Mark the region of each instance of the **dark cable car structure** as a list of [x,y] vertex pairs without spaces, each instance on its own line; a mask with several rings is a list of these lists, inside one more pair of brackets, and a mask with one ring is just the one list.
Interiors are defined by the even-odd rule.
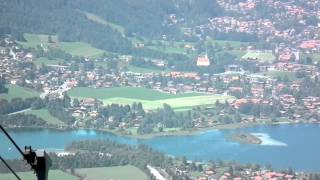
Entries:
[[[37,177],[37,180],[47,180],[48,178],[48,174],[49,168],[51,165],[51,160],[47,153],[43,150],[38,150],[34,151],[31,147],[32,146],[25,146],[25,148],[24,152],[22,151],[16,143],[11,137],[5,129],[0,124],[0,128],[22,156],[24,161],[26,161],[31,167],[34,171]],[[0,159],[15,177],[19,180],[21,180],[21,179],[10,166],[0,155]]]

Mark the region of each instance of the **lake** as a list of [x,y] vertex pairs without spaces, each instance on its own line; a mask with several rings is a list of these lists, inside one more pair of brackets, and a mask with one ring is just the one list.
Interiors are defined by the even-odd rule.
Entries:
[[[150,139],[140,140],[118,136],[108,133],[97,131],[78,130],[62,131],[43,129],[21,129],[9,130],[9,132],[16,141],[22,148],[26,145],[30,145],[34,148],[42,149],[46,149],[50,151],[57,151],[62,150],[69,143],[73,141],[89,139],[93,140],[98,139],[108,139],[127,144],[134,145],[141,143],[146,144],[169,155],[178,156],[185,156],[189,159],[196,160],[234,160],[245,163],[249,162],[256,163],[263,165],[270,164],[277,169],[285,169],[290,167],[296,170],[311,171],[320,171],[320,125],[310,125],[299,124],[295,125],[283,125],[261,126],[231,130],[212,130],[188,136],[169,136],[157,137]],[[260,145],[246,145],[228,141],[226,139],[230,134],[238,132],[251,133],[255,133],[262,137],[263,143]],[[4,136],[4,134],[0,134],[0,154],[5,158],[18,158],[19,154]]]

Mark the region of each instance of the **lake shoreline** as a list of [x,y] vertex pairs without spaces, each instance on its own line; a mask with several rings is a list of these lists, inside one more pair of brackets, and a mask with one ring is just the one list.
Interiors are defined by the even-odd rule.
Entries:
[[197,128],[185,130],[171,131],[155,133],[145,134],[135,134],[131,135],[126,133],[123,131],[106,129],[90,128],[75,128],[64,126],[66,127],[59,127],[31,126],[14,126],[6,127],[8,130],[15,129],[29,128],[32,129],[51,129],[59,131],[76,130],[85,130],[103,132],[109,133],[117,136],[138,139],[151,139],[156,137],[171,136],[190,136],[209,131],[214,130],[230,130],[235,129],[248,128],[258,126],[268,126],[279,125],[310,124],[317,124],[315,123],[300,122],[294,123],[296,122],[282,121],[284,122],[262,123],[242,123],[224,124],[206,128]]

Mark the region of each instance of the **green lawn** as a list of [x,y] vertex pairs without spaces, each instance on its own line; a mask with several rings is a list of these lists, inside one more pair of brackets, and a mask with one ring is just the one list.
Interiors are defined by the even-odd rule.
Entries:
[[168,104],[173,108],[178,110],[179,111],[183,111],[191,109],[191,108],[197,106],[210,105],[214,104],[217,100],[223,102],[226,100],[232,100],[233,98],[229,96],[205,95],[197,95],[199,96],[189,97],[171,98],[167,99],[155,100],[143,100],[139,99],[121,98],[115,98],[103,99],[103,102],[105,105],[114,103],[115,104],[128,104],[130,105],[135,102],[140,102],[142,103],[144,108],[149,110],[161,108],[163,107],[163,104]]
[[143,68],[131,65],[129,65],[128,68],[129,71],[137,73],[157,73],[164,72],[168,72],[168,70],[163,70],[163,71],[159,69]]
[[188,93],[173,95],[175,94],[163,93],[155,90],[139,87],[125,87],[103,88],[93,88],[81,87],[77,87],[68,92],[69,95],[73,97],[86,98],[106,99],[113,98],[121,98],[134,99],[138,99],[150,101],[157,100],[184,97],[189,97],[202,95],[204,94],[196,93]]
[[64,123],[58,119],[54,117],[51,115],[50,114],[47,109],[41,109],[37,110],[32,110],[24,112],[27,114],[32,114],[37,116],[41,118],[47,122],[47,123],[55,125],[64,125]]
[[235,49],[239,49],[242,45],[247,45],[250,43],[248,42],[235,41],[219,40],[215,40],[211,38],[207,38],[207,42],[209,42],[213,44],[213,45],[218,44],[219,46],[226,47],[227,45],[231,45],[229,46]]
[[[24,34],[24,38],[25,38],[27,42],[18,42],[26,48],[33,47],[35,47],[42,44],[46,46],[47,46],[51,43],[48,43],[48,35],[40,34],[33,34],[26,33]],[[53,41],[56,42],[58,42],[58,40],[57,36],[51,36]]]
[[109,26],[121,33],[123,36],[125,33],[125,28],[119,25],[109,22],[102,18],[94,14],[88,12],[84,12],[85,16],[86,14],[87,19],[88,19],[95,22],[108,26]]
[[222,50],[224,51],[220,51],[217,53],[215,54],[217,55],[225,53],[228,53],[233,55],[240,59],[241,58],[247,53],[247,51],[239,50]]
[[[101,56],[105,51],[96,48],[87,43],[83,42],[59,42],[57,36],[52,36],[52,40],[56,43],[57,43],[57,47],[58,47],[66,52],[76,56],[95,57]],[[53,45],[52,43],[48,43],[48,35],[38,34],[31,34],[25,33],[24,36],[27,41],[28,42],[18,42],[26,48],[33,47],[43,44],[44,46],[48,46]]]
[[147,180],[148,178],[146,174],[139,169],[133,166],[129,165],[125,166],[106,167],[96,168],[90,168],[76,169],[76,173],[78,173],[82,175],[86,175],[87,179],[98,180]]
[[[48,180],[76,180],[76,177],[69,174],[63,172],[59,170],[49,170]],[[32,172],[21,172],[17,175],[23,180],[34,180],[36,179],[36,175]],[[3,180],[16,180],[16,177],[11,174],[7,173],[6,174],[0,173],[0,179]]]
[[188,49],[186,49],[182,47],[176,46],[172,46],[168,45],[164,47],[154,46],[146,46],[147,48],[158,51],[169,54],[181,54],[189,56],[193,55],[191,54],[189,54],[187,50]]
[[309,57],[314,61],[312,62],[318,62],[319,64],[320,60],[320,53],[313,53],[311,54],[302,54],[301,57],[303,59]]
[[257,61],[266,62],[271,62],[275,60],[277,58],[270,52],[260,52],[250,51],[246,53],[242,58],[243,59],[254,59],[252,60],[257,59]]
[[0,94],[0,99],[4,99],[11,100],[11,99],[20,97],[21,98],[38,97],[39,95],[39,93],[33,90],[18,86],[19,85],[8,85],[9,91],[7,94]]
[[40,64],[49,65],[57,65],[61,62],[63,62],[63,60],[49,60],[48,58],[42,57],[40,58],[38,58],[33,62],[37,65],[42,65]]
[[92,57],[96,57],[101,56],[104,52],[105,51],[96,48],[87,43],[81,42],[63,42],[59,43],[60,48],[65,51],[73,55],[78,56]]
[[260,73],[260,74],[269,76],[277,78],[278,77],[280,77],[282,80],[286,75],[290,81],[293,81],[299,79],[296,77],[296,73],[295,72],[279,71],[267,71],[269,72]]
[[152,110],[153,109],[162,108],[164,104],[169,104],[173,108],[179,111],[184,111],[190,109],[195,106],[211,105],[215,103],[216,100],[222,101],[235,99],[231,96],[213,95],[209,95],[197,93],[187,93],[174,95],[174,94],[163,93],[158,91],[153,90],[144,88],[122,87],[118,87],[116,88],[100,88],[96,89],[90,88],[75,88],[67,93],[74,98],[95,98],[103,101],[104,105],[111,104],[128,104],[130,105],[135,102],[141,102],[144,108]]

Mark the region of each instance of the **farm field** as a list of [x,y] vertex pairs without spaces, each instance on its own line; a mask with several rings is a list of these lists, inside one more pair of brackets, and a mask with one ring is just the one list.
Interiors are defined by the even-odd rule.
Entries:
[[224,102],[226,100],[231,100],[234,98],[230,96],[212,95],[196,93],[188,93],[173,95],[175,94],[164,93],[154,90],[144,88],[122,87],[117,88],[100,88],[96,89],[90,88],[76,88],[72,90],[68,93],[71,97],[80,99],[87,98],[95,98],[100,100],[106,105],[114,103],[126,105],[126,103],[130,105],[135,102],[141,102],[144,108],[150,110],[159,108],[163,107],[163,104],[169,104],[173,108],[182,111],[190,109],[195,106],[199,106],[208,105],[214,104],[217,100]]
[[[78,179],[76,177],[69,174],[63,172],[59,170],[49,170],[48,180],[74,180]],[[19,172],[18,175],[22,180],[34,180],[36,179],[36,175],[32,172]],[[3,180],[16,180],[16,177],[13,175],[9,173],[0,173],[0,179]]]
[[21,98],[38,97],[39,95],[39,93],[33,90],[18,86],[19,85],[8,85],[9,92],[6,94],[0,94],[0,99],[4,99],[11,100],[11,99],[20,97]]
[[[103,54],[105,51],[96,48],[87,43],[83,42],[59,42],[57,36],[51,36],[53,41],[56,43],[57,47],[58,47],[66,52],[76,56],[96,57],[97,57]],[[28,42],[18,42],[26,48],[33,47],[40,45],[48,46],[52,44],[48,42],[48,35],[38,34],[31,34],[26,33],[24,36],[27,41]]]
[[249,51],[241,58],[244,59],[255,60],[263,62],[271,62],[275,60],[277,58],[270,52],[259,52],[253,51]]
[[85,176],[89,179],[101,180],[104,179],[111,180],[109,179],[118,180],[134,180],[132,179],[141,180],[146,180],[148,179],[145,173],[143,172],[139,169],[133,166],[129,165],[125,166],[106,167],[96,168],[91,168],[75,169],[76,173],[78,173],[82,175],[87,175]]
[[31,110],[24,112],[27,114],[31,114],[36,115],[36,116],[41,118],[47,122],[47,123],[55,125],[62,125],[63,127],[64,123],[63,122],[56,118],[51,115],[50,114],[47,109],[40,109],[38,110]]

